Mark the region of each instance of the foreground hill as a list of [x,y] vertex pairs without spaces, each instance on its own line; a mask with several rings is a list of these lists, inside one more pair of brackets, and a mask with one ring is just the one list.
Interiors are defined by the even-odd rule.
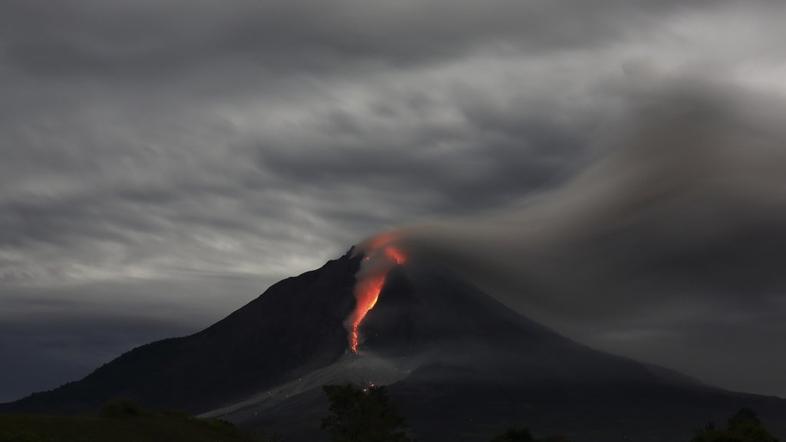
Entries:
[[221,421],[197,419],[175,414],[147,414],[143,416],[125,417],[104,417],[92,415],[70,416],[26,415],[0,415],[0,442],[79,442],[92,441],[137,442],[141,441],[150,442],[265,442],[265,439],[241,431],[230,424]]

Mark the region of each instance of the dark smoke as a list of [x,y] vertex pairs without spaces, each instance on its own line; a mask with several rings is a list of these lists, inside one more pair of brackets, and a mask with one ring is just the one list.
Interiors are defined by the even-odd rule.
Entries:
[[[445,262],[526,315],[591,345],[675,367],[728,387],[760,391],[786,368],[786,360],[776,357],[764,365],[760,355],[778,355],[786,332],[786,271],[786,102],[722,83],[681,79],[662,81],[648,80],[648,87],[624,87],[614,92],[619,104],[589,141],[597,154],[592,164],[560,188],[522,201],[516,210],[438,221],[400,230],[403,244],[418,255]],[[781,380],[779,394],[786,394],[786,385]]]

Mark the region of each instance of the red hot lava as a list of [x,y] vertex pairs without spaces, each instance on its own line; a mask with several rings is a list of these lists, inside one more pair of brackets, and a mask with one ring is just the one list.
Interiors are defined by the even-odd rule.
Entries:
[[401,249],[388,244],[393,238],[383,235],[371,241],[365,256],[362,269],[358,272],[358,278],[354,291],[356,302],[355,308],[345,323],[348,329],[348,337],[350,350],[354,353],[358,353],[359,339],[359,328],[368,313],[376,304],[380,293],[384,285],[388,272],[396,265],[403,265],[406,261],[406,256]]

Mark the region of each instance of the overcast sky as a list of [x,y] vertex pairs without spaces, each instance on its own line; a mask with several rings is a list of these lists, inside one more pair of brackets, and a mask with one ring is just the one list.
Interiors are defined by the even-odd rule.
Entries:
[[[716,151],[704,145],[686,163],[705,166],[673,169],[682,162],[679,150],[671,149],[667,165],[649,178],[664,183],[675,169],[681,180],[669,189],[680,197],[684,176],[716,176],[719,170],[734,178],[689,201],[734,193],[740,200],[762,202],[753,208],[755,228],[732,223],[720,230],[719,239],[734,238],[766,227],[749,253],[761,259],[761,244],[782,244],[779,164],[767,159],[785,146],[779,116],[786,100],[786,7],[782,1],[485,0],[72,0],[67,2],[12,0],[0,4],[0,401],[50,387],[88,373],[92,368],[147,340],[197,331],[261,293],[271,282],[320,266],[371,233],[406,225],[516,213],[519,220],[522,208],[550,198],[553,201],[581,200],[597,178],[639,168],[617,160],[618,144],[690,145],[684,136],[675,142],[675,132],[703,139],[732,139],[770,151],[749,161],[737,149],[720,170],[702,160]],[[751,347],[749,341],[784,336],[782,329],[753,330],[750,325],[784,323],[782,281],[755,290],[767,294],[767,316],[731,323],[723,314],[726,340],[748,350],[742,357],[706,345],[719,327],[692,319],[674,326],[668,337],[658,328],[616,321],[586,341],[607,349],[657,362],[730,388],[786,395],[786,355],[772,355],[773,347]],[[744,272],[733,290],[732,301],[712,305],[726,313],[739,311],[752,280],[761,280],[761,274]],[[668,238],[679,244],[725,212],[690,214],[688,235]],[[584,329],[553,311],[532,315],[568,333]],[[626,229],[625,249],[654,246],[660,238]],[[785,262],[781,253],[768,253],[755,267],[780,269]],[[637,213],[652,201],[650,193],[629,198]],[[506,300],[526,313],[541,304]],[[732,369],[717,369],[737,358],[753,362]],[[697,105],[702,126],[688,131]],[[600,286],[621,292],[630,280]],[[701,138],[709,130],[735,126],[723,134]],[[713,277],[704,275],[699,291],[706,292]],[[601,192],[625,191],[627,180]],[[652,162],[654,147],[636,161]],[[681,213],[686,205],[656,206]],[[685,262],[655,262],[659,269]],[[575,243],[556,240],[556,251]]]

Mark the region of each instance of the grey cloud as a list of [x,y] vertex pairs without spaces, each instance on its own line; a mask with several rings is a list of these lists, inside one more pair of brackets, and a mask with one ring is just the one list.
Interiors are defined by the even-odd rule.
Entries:
[[[670,149],[666,160],[641,170],[635,165],[663,158],[656,145],[685,131],[710,143],[712,130],[766,147],[780,137],[778,111],[762,112],[761,100],[741,92],[696,94],[694,81],[681,89],[670,86],[648,93],[618,90],[624,80],[642,90],[660,82],[657,71],[692,71],[701,78],[711,72],[734,83],[744,68],[766,80],[778,72],[760,64],[777,55],[779,33],[764,33],[759,19],[784,16],[778,2],[520,1],[331,2],[165,1],[113,2],[80,0],[50,3],[11,0],[0,9],[0,325],[14,328],[5,344],[31,367],[45,360],[64,374],[23,384],[47,386],[146,339],[207,324],[262,291],[268,283],[317,266],[374,232],[412,223],[491,212],[536,213],[550,228],[526,233],[538,241],[527,246],[523,284],[533,296],[528,313],[566,306],[601,313],[614,311],[616,304],[564,303],[579,285],[609,287],[612,294],[641,289],[686,292],[729,290],[719,314],[737,310],[735,290],[755,285],[758,303],[773,302],[768,294],[779,282],[781,212],[766,190],[780,163],[724,149],[718,158],[707,145],[687,156]],[[649,323],[650,317],[615,317],[608,327],[592,328],[593,336],[629,337],[663,336],[662,322]],[[48,321],[58,315],[68,318],[73,352],[68,361],[47,351]],[[754,32],[733,36],[740,46],[714,44],[721,26],[751,23]],[[632,138],[653,142],[618,156],[597,150]],[[630,122],[665,121],[664,126],[620,130],[625,113],[643,116]],[[681,364],[671,343],[650,354],[654,362]],[[77,344],[105,334],[113,344],[78,352]],[[541,212],[522,209],[552,196],[563,202]],[[121,317],[117,309],[128,314],[115,331],[101,317]],[[687,202],[709,195],[720,201],[693,207]],[[666,118],[688,112],[676,131]],[[482,265],[504,269],[507,264],[492,257]],[[606,166],[588,166],[595,155],[604,156]],[[763,257],[756,265],[737,271],[751,257]],[[695,372],[729,379],[705,366]],[[15,395],[9,385],[0,384],[0,396]],[[635,301],[615,298],[622,312]],[[569,267],[573,278],[552,283]],[[96,333],[76,323],[106,327]],[[635,256],[629,251],[643,248],[652,252]],[[714,183],[701,177],[729,177]],[[683,198],[682,188],[696,190]]]
[[[480,105],[475,101],[459,100],[451,105],[457,117],[449,122],[428,121],[428,112],[413,107],[411,100],[389,97],[383,116],[362,113],[332,112],[316,119],[321,123],[303,134],[286,134],[286,139],[259,140],[258,152],[260,167],[292,186],[309,187],[311,191],[360,187],[372,189],[379,195],[403,195],[413,207],[413,216],[430,214],[436,211],[456,214],[467,213],[507,204],[523,195],[553,186],[581,164],[587,147],[581,139],[581,126],[576,123],[565,123],[542,116],[545,108],[531,108],[524,97],[511,103],[487,103]],[[408,114],[424,115],[414,123]]]
[[111,3],[89,0],[51,4],[43,8],[35,2],[16,1],[5,4],[3,15],[3,52],[6,62],[35,74],[97,74],[122,78],[199,68],[207,64],[239,60],[276,69],[282,67],[305,69],[336,68],[346,62],[365,60],[396,64],[427,63],[442,57],[454,57],[486,44],[512,44],[528,51],[540,51],[588,46],[613,39],[650,25],[655,18],[691,11],[711,3],[704,1],[678,2],[620,1],[572,1],[568,2],[495,0],[491,2],[432,0],[421,2],[372,3],[354,0],[257,2],[242,0],[223,2],[213,0],[191,1],[171,0],[155,2]]

